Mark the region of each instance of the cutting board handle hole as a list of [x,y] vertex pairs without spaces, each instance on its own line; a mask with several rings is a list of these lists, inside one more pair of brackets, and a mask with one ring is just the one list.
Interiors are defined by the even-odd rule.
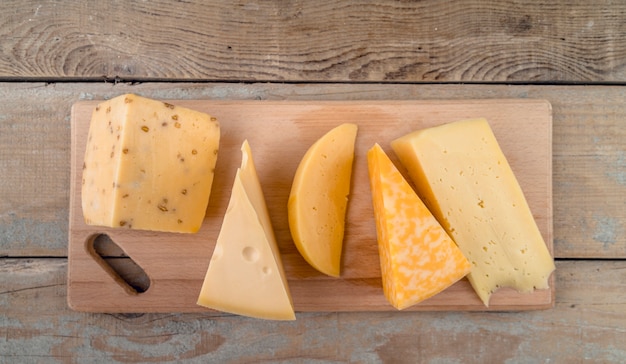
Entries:
[[86,246],[87,250],[97,263],[130,295],[136,295],[146,292],[150,286],[150,279],[143,269],[129,256],[106,234],[101,233],[90,236],[87,240]]

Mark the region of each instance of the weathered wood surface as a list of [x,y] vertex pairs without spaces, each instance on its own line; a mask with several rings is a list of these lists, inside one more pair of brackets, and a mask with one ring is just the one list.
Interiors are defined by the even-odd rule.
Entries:
[[428,1],[255,1],[136,1],[6,0],[0,4],[0,79],[44,79],[203,80],[266,81],[485,82],[626,82],[626,2],[605,0],[595,1],[570,0],[522,2],[510,0]]
[[[482,0],[401,2],[388,0],[370,1],[172,1],[127,2],[121,1],[9,0],[0,2],[0,82],[0,140],[0,362],[38,363],[119,362],[369,362],[374,363],[431,362],[626,362],[626,272],[626,102],[626,35],[626,3],[607,0],[532,2]],[[553,104],[553,181],[554,249],[557,260],[555,309],[535,312],[486,313],[482,312],[299,313],[297,322],[276,323],[220,314],[84,314],[68,310],[66,293],[70,163],[70,107],[75,101],[108,98],[128,91],[160,99],[387,100],[506,98],[545,98]],[[102,80],[152,81],[138,84],[85,82]],[[287,84],[237,83],[243,81],[273,81]],[[560,83],[597,85],[593,86],[553,86]]]
[[[260,360],[279,361],[318,360],[324,362],[436,362],[440,361],[491,362],[619,362],[626,360],[623,341],[625,330],[626,214],[625,151],[626,89],[618,86],[552,86],[321,84],[295,85],[267,84],[204,84],[150,83],[133,85],[97,83],[5,83],[0,88],[0,178],[0,255],[12,257],[0,260],[0,361],[16,362],[155,361],[165,362],[250,361]],[[554,116],[553,145],[554,247],[557,258],[556,309],[529,313],[300,313],[295,323],[266,322],[219,314],[153,314],[119,315],[83,314],[70,311],[66,302],[66,257],[69,196],[70,106],[78,100],[108,98],[126,92],[135,92],[147,96],[166,99],[378,100],[393,99],[543,98],[552,102]]]
[[5,83],[0,85],[0,142],[0,197],[0,255],[15,257],[24,256],[67,256],[70,168],[70,107],[76,100],[109,98],[125,92],[134,92],[150,97],[166,99],[241,99],[342,100],[512,98],[544,98],[551,102],[553,109],[553,191],[555,256],[559,258],[626,258],[626,102],[626,88],[615,86],[507,86],[485,85],[355,85],[205,84],[148,83],[135,85],[123,84],[62,83],[56,84],[30,83]]
[[299,313],[295,322],[268,322],[221,314],[88,314],[73,312],[66,306],[66,259],[2,259],[0,263],[0,345],[0,361],[25,363],[36,362],[82,363],[87,362],[190,362],[195,363],[218,362],[303,362],[427,363],[446,362],[483,363],[519,362],[594,363],[622,362],[626,356],[624,337],[626,333],[626,266],[625,261],[557,261],[557,300],[555,309],[542,311],[497,313],[461,312],[415,312]]

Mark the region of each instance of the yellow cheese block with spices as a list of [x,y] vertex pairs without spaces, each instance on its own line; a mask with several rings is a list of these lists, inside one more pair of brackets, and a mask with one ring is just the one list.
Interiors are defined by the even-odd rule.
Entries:
[[212,184],[219,146],[220,128],[216,118],[204,113],[167,103],[130,94],[125,94],[96,105],[92,115],[84,159],[81,197],[83,214],[87,224],[112,227],[190,233],[198,231],[204,219]]
[[486,307],[493,292],[500,287],[511,287],[523,292],[529,292],[536,288],[548,288],[548,279],[555,267],[554,262],[542,237],[519,184],[486,119],[472,119],[459,121],[413,132],[392,142],[392,147],[409,174],[423,200],[473,265],[468,279]]
[[471,265],[393,164],[380,146],[377,144],[367,152],[368,165],[375,216],[384,294],[392,305],[400,310],[418,303],[446,289],[469,273]]

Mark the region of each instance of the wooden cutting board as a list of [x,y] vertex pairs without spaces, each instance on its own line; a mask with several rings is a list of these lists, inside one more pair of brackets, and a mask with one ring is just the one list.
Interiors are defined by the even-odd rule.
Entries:
[[[365,152],[375,143],[379,143],[397,165],[397,160],[389,145],[392,140],[414,130],[466,118],[485,117],[490,123],[520,183],[548,247],[552,253],[552,112],[550,103],[544,100],[511,99],[507,100],[428,101],[243,101],[171,100],[167,102],[206,112],[218,118],[222,132],[220,150],[212,192],[203,227],[196,235],[109,229],[85,225],[81,209],[80,186],[84,151],[91,113],[98,101],[80,101],[73,106],[71,117],[72,132],[70,220],[69,233],[68,304],[75,310],[95,312],[200,312],[209,310],[195,304],[214,246],[228,201],[235,172],[241,161],[240,147],[245,138],[250,143],[281,253],[296,311],[396,311],[383,297],[376,237]],[[333,127],[346,121],[359,124],[353,175],[353,187],[348,209],[341,278],[331,278],[318,273],[301,258],[292,241],[288,227],[286,206],[292,179],[300,159],[311,144]],[[132,292],[99,264],[100,257],[90,252],[90,242],[97,234],[107,234],[145,271],[150,280],[150,288],[142,293]],[[486,310],[465,278],[443,292],[407,310]],[[548,289],[522,295],[511,289],[501,289],[492,296],[489,310],[525,310],[551,308],[554,303],[554,277]]]

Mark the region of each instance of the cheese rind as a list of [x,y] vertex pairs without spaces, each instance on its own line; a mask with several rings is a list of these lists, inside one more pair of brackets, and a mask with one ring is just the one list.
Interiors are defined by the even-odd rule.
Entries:
[[368,165],[375,216],[384,294],[390,303],[396,308],[400,310],[418,303],[446,289],[469,273],[471,266],[459,249],[419,198],[379,145],[375,144],[368,152]]
[[130,94],[126,94],[101,103],[95,109],[92,115],[84,159],[81,196],[83,212],[86,224],[112,227],[190,233],[198,231],[204,218],[209,199],[219,147],[220,128],[216,118],[201,112]]
[[391,145],[408,172],[423,200],[473,265],[468,278],[483,303],[487,306],[492,293],[499,287],[512,287],[521,292],[529,292],[536,288],[548,288],[548,278],[555,268],[553,260],[542,237],[522,191],[486,119],[470,119],[456,122],[414,132],[393,141]]
[[242,164],[236,174],[230,199],[212,257],[210,261],[197,303],[203,306],[221,311],[263,319],[284,320],[295,320],[293,305],[287,281],[261,187],[254,164],[249,144],[246,140],[242,147]]
[[350,188],[355,141],[358,127],[354,124],[347,123],[335,127],[319,139],[307,150],[296,171],[288,201],[288,218],[291,235],[298,250],[307,262],[319,271],[331,276],[339,277],[344,234],[345,218]]

